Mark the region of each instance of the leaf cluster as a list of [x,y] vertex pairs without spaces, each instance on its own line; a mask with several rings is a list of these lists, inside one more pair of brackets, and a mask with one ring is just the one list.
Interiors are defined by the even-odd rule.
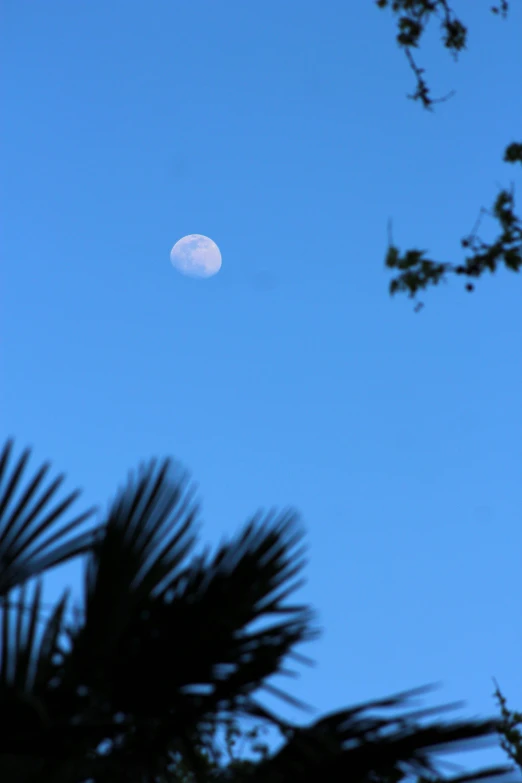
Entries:
[[[438,262],[426,257],[426,250],[410,249],[402,254],[396,245],[390,242],[385,262],[387,268],[400,271],[391,281],[389,287],[390,293],[405,292],[412,298],[421,290],[445,280],[450,273],[468,278],[465,290],[474,291],[474,284],[469,280],[480,277],[485,271],[495,272],[501,263],[510,271],[519,272],[522,266],[522,220],[515,214],[515,204],[514,190],[501,190],[490,211],[482,209],[478,219],[471,233],[462,238],[461,247],[468,251],[463,263],[457,264]],[[500,229],[498,237],[492,242],[485,242],[477,234],[483,214],[488,215],[498,222]],[[505,151],[504,158],[506,162],[522,162],[522,143],[512,143]]]
[[[427,257],[425,250],[411,249],[401,254],[397,246],[390,242],[385,260],[386,268],[400,271],[389,283],[390,294],[402,292],[413,298],[422,290],[446,280],[450,273],[468,278],[464,288],[471,293],[474,289],[474,284],[469,278],[478,278],[487,270],[494,273],[501,264],[508,270],[519,272],[522,264],[522,220],[515,213],[514,187],[500,191],[494,202],[491,210],[481,209],[479,219],[471,233],[461,239],[461,247],[468,252],[462,263],[439,262]],[[432,110],[434,105],[448,99],[453,93],[440,98],[433,98],[422,68],[417,63],[412,52],[419,48],[423,36],[431,19],[437,17],[441,29],[443,46],[456,58],[467,45],[467,27],[456,15],[447,0],[391,0],[376,0],[376,5],[382,9],[390,7],[397,20],[397,43],[404,52],[416,79],[416,90],[409,98],[420,101],[425,109]],[[482,240],[476,233],[483,215],[490,215],[499,223],[500,233],[494,241],[489,243]],[[522,142],[513,142],[505,149],[504,162],[522,162]],[[506,17],[509,9],[508,0],[504,0],[491,8],[492,13]],[[422,307],[422,303],[417,303],[416,310]]]
[[[467,47],[468,30],[465,24],[455,13],[447,0],[390,0],[376,0],[376,4],[380,9],[390,8],[397,21],[397,29],[396,40],[398,44],[404,51],[417,80],[416,91],[408,97],[414,100],[419,100],[426,109],[431,109],[434,103],[446,100],[448,96],[436,99],[431,97],[430,90],[424,76],[425,70],[417,65],[412,53],[412,49],[418,49],[422,38],[431,20],[436,19],[439,23],[442,44],[456,59],[460,52]],[[490,8],[492,12],[505,18],[509,10],[508,0],[502,0],[499,4]]]

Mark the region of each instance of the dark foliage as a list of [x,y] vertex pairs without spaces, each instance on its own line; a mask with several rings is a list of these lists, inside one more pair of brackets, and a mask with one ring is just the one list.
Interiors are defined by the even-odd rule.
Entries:
[[495,682],[495,691],[494,695],[499,705],[502,718],[499,728],[502,748],[522,772],[522,712],[510,710],[507,706],[507,700],[501,692],[497,683]]
[[[45,510],[53,493],[48,491],[38,502],[39,523],[30,509],[35,489],[44,473],[40,470],[11,511],[6,501],[10,487],[18,486],[28,454],[9,471],[8,460],[12,445],[7,445],[1,467],[2,511],[0,518],[0,548],[8,554],[0,578],[7,587],[1,598],[0,697],[0,780],[4,783],[117,783],[186,783],[210,780],[303,782],[326,773],[331,781],[400,780],[410,773],[433,774],[435,755],[468,742],[493,741],[499,721],[423,722],[430,711],[404,712],[409,693],[336,713],[304,728],[289,724],[264,708],[258,698],[264,689],[290,699],[271,685],[272,676],[284,673],[297,645],[317,635],[310,608],[288,601],[299,585],[304,561],[301,526],[293,512],[259,514],[213,552],[196,553],[198,509],[189,480],[167,460],[158,466],[154,461],[129,480],[89,539],[66,538],[85,515],[58,526],[70,503],[62,503],[53,512]],[[211,755],[212,736],[221,725],[247,717],[278,728],[285,740],[282,749],[270,758],[265,752],[254,764],[236,760],[224,767]],[[41,582],[33,580],[47,567],[81,554],[86,564],[82,606],[70,612],[66,593],[45,617]],[[373,717],[375,710],[402,710],[399,716]]]
[[[482,276],[485,271],[495,272],[500,266],[517,273],[522,267],[522,220],[516,215],[514,189],[501,189],[494,202],[491,210],[481,209],[478,219],[471,233],[463,237],[460,243],[466,254],[464,260],[456,263],[439,262],[427,257],[425,250],[411,249],[402,253],[390,238],[385,264],[388,269],[398,270],[398,274],[391,280],[389,287],[390,293],[403,292],[414,299],[419,292],[446,280],[451,273],[466,278],[465,289],[469,292],[474,291],[476,279]],[[384,9],[390,7],[397,20],[397,43],[404,52],[416,79],[416,91],[407,97],[420,102],[425,109],[432,110],[435,104],[445,101],[454,93],[438,98],[433,98],[425,76],[425,71],[418,64],[412,52],[420,47],[422,38],[432,18],[438,19],[440,25],[443,45],[456,58],[467,46],[467,29],[446,0],[376,0],[377,6]],[[484,242],[477,234],[483,215],[489,215],[499,223],[500,233],[492,243]],[[522,142],[513,142],[504,151],[504,161],[509,163],[522,162]],[[490,8],[492,12],[505,18],[508,14],[509,6],[507,0],[503,0],[497,5]],[[422,303],[417,303],[416,310],[422,308]]]

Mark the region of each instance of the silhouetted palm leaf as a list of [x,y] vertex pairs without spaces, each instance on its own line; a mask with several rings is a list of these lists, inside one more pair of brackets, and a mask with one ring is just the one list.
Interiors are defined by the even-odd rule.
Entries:
[[66,595],[58,603],[42,629],[39,625],[42,618],[41,593],[41,583],[37,583],[31,601],[26,601],[27,589],[25,585],[15,595],[9,594],[0,599],[1,630],[2,642],[0,650],[0,725],[4,728],[0,735],[0,780],[8,780],[7,773],[16,770],[17,779],[23,780],[25,774],[34,774],[39,768],[37,759],[26,760],[32,753],[31,743],[33,738],[39,738],[50,724],[46,700],[48,686],[57,670],[56,658],[61,652],[59,642],[66,602]]
[[[291,654],[293,647],[315,635],[310,626],[312,616],[307,607],[285,606],[284,601],[290,590],[299,586],[291,581],[302,566],[301,551],[294,549],[301,539],[293,515],[285,514],[280,517],[273,515],[253,520],[236,539],[222,545],[214,557],[204,556],[199,558],[173,580],[161,595],[151,603],[149,617],[131,630],[135,639],[148,640],[134,657],[121,655],[112,682],[121,681],[121,694],[125,703],[124,709],[133,710],[142,725],[156,726],[155,741],[183,754],[184,761],[196,769],[198,760],[191,731],[196,731],[208,717],[232,711],[276,720],[252,698],[255,690],[270,687],[266,680],[281,670],[282,660]],[[272,614],[279,618],[276,623],[269,623]],[[129,637],[124,649],[133,648]],[[262,624],[260,628],[249,628],[253,623]],[[127,685],[134,681],[132,691]]]
[[42,631],[38,632],[38,622],[42,620],[41,593],[41,581],[35,586],[33,598],[30,602],[26,602],[27,588],[24,584],[17,599],[8,594],[0,603],[0,611],[2,623],[2,646],[0,650],[0,688],[3,695],[8,688],[21,693],[37,695],[40,688],[46,687],[57,669],[52,659],[62,651],[58,641],[63,628],[63,619],[67,598],[66,594],[57,604]]
[[320,777],[331,783],[391,783],[416,775],[422,775],[431,780],[445,779],[453,782],[504,775],[509,771],[509,767],[497,767],[449,779],[443,777],[436,766],[434,758],[438,754],[475,748],[482,742],[494,743],[498,721],[465,721],[446,723],[440,721],[425,726],[418,720],[451,708],[455,705],[415,711],[388,718],[375,718],[367,714],[371,710],[404,707],[408,698],[427,689],[423,688],[334,713],[305,728],[298,728],[288,733],[288,741],[280,751],[271,758],[259,764],[247,775],[250,783],[316,783]]
[[224,710],[239,709],[258,714],[263,711],[249,696],[281,669],[282,661],[297,643],[311,637],[309,609],[284,605],[286,597],[300,585],[294,579],[304,564],[295,518],[289,514],[253,519],[237,537],[221,545],[216,554],[188,558],[195,543],[194,527],[197,510],[190,485],[182,474],[171,472],[168,460],[157,469],[155,461],[130,480],[111,507],[100,538],[89,554],[86,576],[84,618],[70,629],[72,649],[65,661],[55,699],[60,714],[71,710],[70,694],[81,692],[82,715],[94,715],[109,726],[112,760],[118,759],[121,766],[150,768],[151,756],[162,757],[174,745],[183,745],[185,756],[190,755],[194,735],[202,723]]
[[96,660],[100,668],[117,664],[123,637],[131,626],[147,615],[150,605],[163,581],[176,571],[195,543],[192,527],[197,510],[183,476],[171,483],[166,480],[170,462],[166,461],[155,476],[155,461],[143,472],[135,485],[131,475],[128,485],[111,506],[104,528],[103,535],[89,555],[85,581],[84,616],[73,631],[75,667],[85,665],[86,670],[92,678],[92,660]]
[[74,536],[70,535],[91,516],[95,509],[90,509],[63,525],[62,517],[79,495],[78,491],[73,492],[49,511],[49,505],[63,480],[63,476],[58,476],[46,490],[41,487],[49,468],[48,464],[43,465],[24,490],[21,485],[30,452],[26,449],[11,470],[9,463],[13,444],[9,439],[0,454],[0,596],[4,596],[15,587],[48,569],[86,552],[94,541],[96,530]]
[[[304,566],[303,549],[298,547],[303,535],[297,528],[297,518],[291,513],[258,515],[248,523],[238,536],[223,544],[214,556],[204,555],[193,562],[186,571],[174,578],[154,605],[159,615],[158,625],[168,632],[170,638],[159,638],[153,660],[161,660],[161,649],[168,651],[167,668],[173,663],[178,671],[190,674],[190,680],[180,683],[187,694],[190,688],[200,689],[199,701],[226,709],[231,708],[240,694],[244,698],[260,687],[268,687],[266,679],[279,672],[283,659],[291,653],[295,645],[314,636],[311,626],[312,615],[306,606],[285,606],[285,599],[302,584],[294,579]],[[184,640],[184,645],[173,645],[173,632]],[[201,686],[205,686],[205,694],[201,694]]]

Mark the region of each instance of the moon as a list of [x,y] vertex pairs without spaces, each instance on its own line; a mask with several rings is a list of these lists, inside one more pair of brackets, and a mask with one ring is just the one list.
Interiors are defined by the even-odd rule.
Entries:
[[183,237],[174,244],[170,254],[171,263],[179,272],[187,276],[199,278],[208,278],[218,273],[222,264],[222,259],[220,251],[216,243],[208,237],[198,234],[192,234]]

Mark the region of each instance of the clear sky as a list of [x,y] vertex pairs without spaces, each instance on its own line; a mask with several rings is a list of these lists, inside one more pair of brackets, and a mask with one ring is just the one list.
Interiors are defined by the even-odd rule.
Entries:
[[[457,5],[470,29],[469,49],[456,65],[432,32],[419,56],[437,96],[455,89],[457,95],[431,114],[406,98],[415,81],[395,41],[394,20],[371,2],[163,0],[60,1],[8,0],[3,4],[2,245],[2,428],[21,446],[34,446],[33,468],[47,459],[68,475],[67,489],[84,487],[83,505],[108,502],[131,468],[152,456],[174,456],[186,466],[200,485],[205,535],[210,542],[235,531],[258,507],[296,506],[307,528],[310,559],[303,596],[317,608],[324,636],[302,650],[318,662],[287,688],[323,711],[434,681],[444,684],[427,703],[467,699],[466,715],[494,715],[493,675],[514,707],[521,709],[520,612],[522,426],[521,281],[505,270],[480,282],[471,296],[458,279],[427,294],[419,314],[406,298],[390,299],[384,263],[389,218],[398,246],[427,248],[438,260],[461,260],[459,239],[471,229],[478,214],[519,172],[500,161],[506,145],[520,136],[522,113],[515,86],[522,83],[522,9],[515,2],[507,22],[490,15],[488,1]],[[190,232],[209,235],[222,249],[223,269],[210,280],[187,279],[173,268],[168,257],[174,242]],[[494,224],[485,220],[483,237],[491,240]],[[480,758],[505,761],[500,750]]]

